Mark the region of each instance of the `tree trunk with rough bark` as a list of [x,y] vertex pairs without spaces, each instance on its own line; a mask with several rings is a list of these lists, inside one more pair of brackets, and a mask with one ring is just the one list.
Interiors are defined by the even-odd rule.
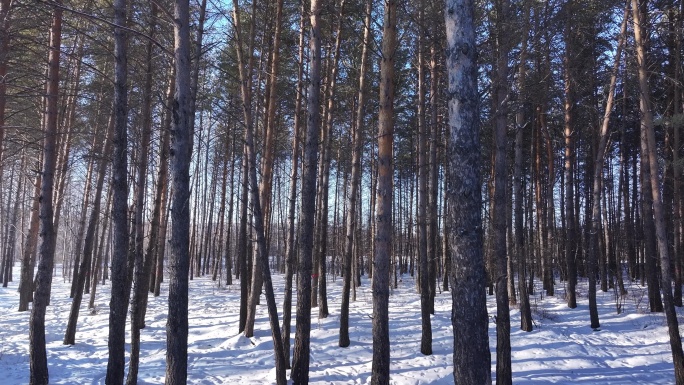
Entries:
[[480,182],[480,146],[479,133],[477,75],[474,5],[472,0],[447,0],[445,13],[447,43],[446,66],[448,73],[448,120],[449,145],[447,149],[446,176],[450,181],[449,189],[446,191],[449,223],[448,234],[451,253],[452,322],[454,335],[454,351],[453,360],[454,380],[456,384],[484,385],[491,384],[491,361],[487,331],[488,325],[485,291],[486,279],[484,270],[481,209],[482,201]]
[[300,222],[301,229],[298,277],[297,281],[298,299],[296,313],[296,328],[291,377],[295,384],[303,385],[308,384],[309,378],[311,316],[311,283],[315,211],[318,145],[321,122],[319,109],[321,81],[321,28],[320,24],[321,0],[312,0],[310,6],[310,21],[311,27],[309,41],[309,81],[307,107],[307,125],[303,156],[303,162]]
[[53,221],[54,216],[53,205],[54,178],[56,169],[57,153],[56,143],[58,132],[58,121],[59,81],[62,20],[61,0],[57,0],[53,13],[52,23],[50,31],[50,43],[45,106],[42,180],[40,196],[40,233],[41,241],[39,251],[40,256],[36,278],[36,286],[29,324],[29,359],[30,371],[29,380],[31,385],[37,385],[48,384],[49,379],[46,346],[45,323],[46,308],[49,304],[56,242]]
[[390,349],[388,308],[389,304],[389,278],[393,239],[392,207],[393,199],[393,154],[395,79],[395,64],[397,44],[397,0],[385,0],[381,61],[380,66],[380,99],[378,137],[378,176],[376,196],[376,212],[375,251],[373,262],[372,287],[373,297],[373,356],[371,374],[371,385],[388,385],[390,378]]

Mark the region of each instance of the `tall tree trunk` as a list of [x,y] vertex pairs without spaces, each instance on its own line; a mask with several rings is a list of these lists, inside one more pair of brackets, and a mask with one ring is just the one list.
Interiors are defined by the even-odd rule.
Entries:
[[[566,47],[566,51],[564,55],[564,120],[565,154],[564,178],[565,184],[565,258],[567,273],[567,300],[568,308],[577,308],[576,295],[577,273],[577,250],[575,212],[574,202],[575,198],[574,189],[574,170],[575,156],[573,127],[574,123],[574,88],[572,77],[573,44],[570,25],[571,21],[569,16],[565,28],[564,36]],[[568,16],[572,15],[573,0],[569,0],[566,12]]]
[[295,222],[297,189],[297,183],[299,167],[300,141],[302,105],[304,57],[305,9],[302,3],[300,14],[300,27],[298,61],[298,76],[294,118],[294,126],[292,150],[292,164],[288,205],[288,225],[286,245],[286,265],[282,331],[283,347],[286,366],[290,369],[290,343],[292,300],[292,284],[296,262],[297,248],[295,245],[295,239],[298,224]]
[[112,173],[112,183],[113,195],[112,218],[113,239],[111,279],[112,283],[109,322],[109,355],[106,379],[107,385],[122,384],[124,380],[125,362],[125,328],[129,297],[127,293],[127,259],[129,254],[128,209],[127,103],[127,49],[126,22],[127,4],[126,0],[114,0],[115,70],[114,123],[114,151]]
[[593,201],[590,236],[588,255],[587,262],[589,267],[588,271],[589,281],[588,295],[591,327],[596,328],[600,327],[599,318],[596,300],[596,278],[597,250],[596,251],[597,240],[596,238],[600,227],[601,215],[600,207],[602,186],[604,160],[608,141],[608,135],[610,116],[612,112],[614,101],[614,96],[617,80],[617,76],[626,28],[628,8],[625,8],[625,13],[622,24],[615,56],[615,60],[609,86],[608,95],[601,127],[599,133],[599,141],[594,165],[593,186]]
[[530,304],[526,281],[526,257],[524,240],[523,193],[522,179],[524,131],[527,126],[525,115],[525,103],[527,95],[526,82],[526,68],[528,52],[528,45],[527,38],[529,31],[530,5],[526,1],[524,12],[525,21],[523,27],[520,57],[518,69],[519,106],[516,115],[516,130],[514,158],[513,194],[514,200],[515,254],[518,261],[518,281],[519,303],[521,322],[521,330],[528,332],[533,330]]
[[73,299],[63,343],[66,345],[74,345],[79,312],[84,290],[86,286],[86,276],[90,274],[89,270],[93,253],[96,234],[96,227],[100,217],[100,211],[104,182],[108,164],[111,153],[111,144],[113,129],[113,119],[110,119],[104,144],[104,148],[98,148],[96,152],[102,154],[97,167],[97,179],[95,189],[95,196],[85,236],[82,255],[81,265],[78,269],[78,274],[73,277],[75,283]]
[[376,198],[376,214],[375,251],[373,263],[372,285],[373,299],[373,354],[371,380],[372,385],[388,385],[390,378],[390,349],[388,308],[389,302],[389,278],[390,268],[389,264],[392,252],[393,239],[392,228],[393,178],[393,140],[395,119],[394,114],[395,80],[394,75],[397,44],[397,0],[387,0],[385,3],[381,61],[380,66],[380,85],[379,89],[380,97],[378,137],[378,176]]
[[496,99],[496,106],[494,121],[494,142],[495,146],[494,161],[494,195],[491,220],[493,232],[492,236],[493,250],[495,261],[496,302],[497,306],[496,325],[497,349],[496,381],[497,385],[512,385],[510,326],[510,315],[507,282],[506,217],[507,206],[506,199],[506,192],[508,168],[507,163],[507,149],[508,81],[508,60],[510,45],[507,40],[511,38],[506,23],[510,15],[510,2],[506,0],[500,0],[495,3],[496,15],[495,25],[496,33],[496,70],[494,95]]
[[418,235],[419,285],[421,308],[421,354],[432,355],[432,331],[430,315],[432,309],[430,305],[431,296],[430,289],[431,278],[428,258],[428,180],[429,169],[427,141],[428,131],[425,116],[425,74],[423,52],[425,48],[423,38],[425,34],[424,27],[425,19],[424,15],[425,1],[421,1],[418,6],[419,10],[418,55],[417,113],[418,117],[418,170],[419,178],[417,216]]
[[684,384],[684,360],[677,316],[674,305],[672,294],[670,268],[670,258],[668,252],[667,236],[665,227],[662,201],[660,186],[655,138],[653,122],[653,116],[651,108],[650,93],[641,26],[641,17],[637,0],[631,0],[637,58],[638,73],[640,93],[641,126],[642,136],[646,139],[651,182],[651,191],[653,199],[653,208],[657,239],[661,265],[661,282],[664,306],[667,322],[675,372],[675,384],[680,385]]
[[298,298],[296,316],[296,328],[291,377],[294,383],[302,385],[308,384],[309,377],[311,311],[311,283],[315,210],[316,187],[318,146],[319,133],[321,124],[319,106],[320,100],[321,74],[321,30],[320,24],[321,4],[320,0],[311,0],[310,9],[310,16],[311,30],[309,40],[309,81],[307,107],[307,126],[303,160],[300,224],[302,230],[300,236],[300,247],[298,277],[297,282]]
[[247,126],[245,133],[245,138],[246,154],[248,158],[251,197],[253,206],[253,218],[254,228],[256,235],[256,258],[260,259],[262,278],[266,298],[274,348],[276,372],[276,383],[279,385],[287,385],[286,372],[286,366],[281,337],[274,293],[268,261],[268,249],[266,241],[263,216],[260,203],[259,191],[256,170],[256,153],[254,147],[254,141],[253,137],[252,126]]
[[448,216],[450,224],[448,233],[451,250],[452,323],[454,335],[454,348],[453,363],[455,384],[491,385],[490,352],[487,332],[488,320],[486,307],[484,262],[483,257],[481,208],[482,202],[480,182],[480,146],[478,120],[478,105],[476,47],[474,16],[474,5],[472,0],[447,0],[445,12],[447,43],[446,66],[448,73],[449,146],[447,150],[446,176],[450,181],[447,198]]
[[62,17],[61,0],[56,0],[50,32],[50,39],[49,62],[45,106],[42,181],[40,197],[40,259],[36,280],[36,287],[29,325],[29,343],[30,385],[37,385],[48,384],[49,379],[46,346],[45,327],[45,320],[46,308],[50,300],[51,285],[56,241],[53,222],[53,195],[57,153],[56,145],[59,92],[60,51],[61,45]]
[[192,127],[191,123],[194,119],[192,104],[190,37],[189,0],[174,0],[174,55],[176,80],[172,111],[173,117],[170,167],[173,192],[171,214],[172,218],[170,267],[171,271],[169,283],[169,312],[167,324],[166,385],[185,384],[187,380],[188,301],[188,278],[190,258],[189,245],[190,213],[189,209],[190,191],[189,169],[192,152]]
[[[167,208],[170,192],[168,186],[168,160],[170,148],[170,135],[172,119],[172,113],[170,110],[173,103],[173,95],[175,91],[175,67],[170,71],[166,102],[167,109],[164,118],[163,125],[161,130],[160,141],[159,168],[157,178],[155,205],[157,207],[157,199],[160,218],[157,223],[158,227],[155,231],[154,214],[153,220],[150,226],[151,230],[156,237],[152,243],[153,237],[150,238],[150,246],[148,246],[148,253],[154,252],[153,259],[155,264],[153,278],[154,276],[154,282],[150,289],[155,297],[160,295],[161,283],[163,280],[163,266],[165,251],[168,216]],[[154,248],[153,252],[150,247]]]
[[146,44],[146,68],[144,88],[143,88],[141,113],[142,117],[141,134],[141,145],[138,161],[138,172],[136,184],[135,213],[134,223],[135,229],[135,241],[134,254],[135,272],[134,281],[135,285],[133,293],[131,319],[131,354],[128,375],[126,381],[127,385],[136,385],[139,365],[140,345],[140,330],[144,324],[144,310],[149,290],[150,273],[152,264],[152,255],[144,255],[145,234],[143,222],[148,162],[152,127],[152,114],[153,60],[153,40],[156,30],[157,4],[150,2],[149,33],[150,39]]

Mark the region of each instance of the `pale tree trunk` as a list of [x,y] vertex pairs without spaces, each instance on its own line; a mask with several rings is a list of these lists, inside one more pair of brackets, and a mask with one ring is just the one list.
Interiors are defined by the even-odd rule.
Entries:
[[309,378],[311,316],[311,283],[315,210],[318,145],[321,122],[319,109],[321,81],[321,28],[320,24],[321,0],[312,0],[310,6],[310,21],[311,27],[309,41],[309,81],[307,107],[307,122],[306,137],[304,145],[301,199],[301,210],[299,218],[301,231],[297,288],[296,329],[291,377],[295,384],[303,385],[308,384]]
[[174,5],[174,56],[176,77],[173,107],[172,139],[170,157],[171,182],[173,190],[171,218],[172,224],[170,248],[169,311],[167,326],[166,385],[185,384],[187,380],[188,301],[188,277],[190,260],[189,245],[190,213],[189,209],[190,191],[189,169],[192,152],[192,142],[191,121],[193,121],[191,75],[189,0],[175,0]]
[[507,145],[508,83],[508,57],[511,46],[507,40],[511,38],[506,23],[510,15],[510,2],[506,0],[500,0],[495,3],[496,15],[495,25],[496,33],[496,68],[494,94],[496,100],[494,120],[494,142],[495,146],[494,159],[494,195],[491,210],[493,256],[495,260],[494,276],[496,285],[496,326],[497,348],[496,385],[512,385],[510,326],[510,315],[507,282],[506,218],[506,192],[508,168],[507,163]]
[[[96,290],[98,282],[98,276],[100,269],[100,265],[103,270],[107,268],[106,264],[102,265],[102,261],[104,253],[104,246],[107,245],[107,252],[109,249],[109,234],[111,234],[108,226],[110,221],[108,215],[106,215],[102,225],[102,231],[100,235],[99,244],[95,261],[91,282],[91,288],[88,309],[95,309],[95,302]],[[105,213],[111,212],[112,191],[109,189],[106,206],[105,207]]]
[[170,193],[168,187],[168,165],[170,133],[172,118],[172,114],[169,110],[173,102],[173,94],[175,91],[175,67],[170,71],[166,102],[167,107],[161,131],[160,140],[159,169],[158,170],[155,201],[155,207],[158,207],[159,213],[159,217],[155,223],[153,211],[153,219],[150,225],[151,236],[149,242],[147,253],[151,254],[155,264],[153,273],[151,273],[153,281],[150,286],[150,290],[155,297],[160,295],[161,283],[163,280],[163,265],[166,241],[166,233],[168,217],[167,208]]
[[298,76],[297,89],[295,107],[293,140],[292,149],[292,165],[288,205],[288,225],[286,245],[286,264],[282,330],[283,348],[286,365],[290,369],[290,342],[291,322],[292,300],[292,287],[296,258],[297,249],[295,245],[295,238],[297,230],[297,225],[295,221],[296,210],[297,182],[299,167],[300,141],[303,84],[304,54],[305,9],[303,3],[300,13],[300,22]]
[[622,24],[615,56],[615,60],[609,86],[608,94],[602,122],[599,133],[599,141],[594,164],[593,187],[593,201],[589,247],[587,260],[590,285],[588,291],[589,306],[591,327],[596,328],[600,327],[599,317],[596,300],[596,286],[591,284],[592,277],[595,281],[598,249],[596,250],[597,241],[596,237],[600,227],[601,215],[600,207],[602,186],[604,160],[608,143],[610,114],[611,115],[614,103],[614,96],[623,44],[626,31],[628,9],[626,8]]
[[672,284],[670,272],[670,258],[668,252],[667,235],[663,218],[664,217],[659,177],[653,118],[650,99],[650,89],[646,67],[640,14],[637,0],[631,0],[637,58],[638,73],[640,92],[641,130],[646,138],[651,182],[651,191],[653,198],[653,208],[657,239],[661,265],[661,283],[664,306],[667,322],[675,372],[675,384],[680,385],[684,384],[684,360],[677,316],[674,305],[672,293]]
[[395,58],[397,47],[397,0],[385,0],[381,59],[380,68],[378,146],[378,176],[376,196],[376,212],[375,251],[373,263],[372,281],[373,303],[373,353],[371,379],[371,385],[382,385],[389,384],[390,376],[390,349],[388,308],[389,304],[389,288],[390,260],[392,252],[392,239],[393,235],[392,216],[393,190],[393,154],[395,78]]
[[54,179],[57,157],[56,138],[57,140],[60,56],[62,24],[62,17],[61,0],[57,0],[53,13],[52,23],[50,31],[50,41],[49,60],[45,106],[42,180],[40,196],[40,233],[41,241],[39,251],[40,257],[36,279],[36,287],[31,315],[29,323],[29,355],[30,373],[29,380],[31,385],[48,384],[49,379],[46,346],[45,325],[46,308],[50,300],[50,296],[56,241],[53,222],[53,201]]
[[446,67],[448,72],[449,145],[447,149],[446,176],[450,181],[447,195],[449,242],[451,253],[452,320],[454,339],[453,369],[455,384],[479,385],[491,384],[491,361],[487,331],[488,323],[485,292],[486,281],[483,256],[481,207],[482,201],[480,182],[480,146],[478,120],[478,104],[476,48],[474,17],[474,5],[472,0],[447,0],[445,12],[447,47]]
[[21,274],[19,288],[20,297],[19,300],[19,311],[27,311],[29,302],[33,301],[33,296],[34,284],[33,279],[35,263],[35,259],[33,255],[37,245],[37,237],[39,229],[39,206],[40,200],[42,175],[39,173],[36,177],[34,188],[34,193],[32,201],[30,222],[23,251],[21,266]]

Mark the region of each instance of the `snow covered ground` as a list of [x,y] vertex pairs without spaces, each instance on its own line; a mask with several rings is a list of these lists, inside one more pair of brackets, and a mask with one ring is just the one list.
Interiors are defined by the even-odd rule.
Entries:
[[[513,381],[517,384],[671,384],[675,380],[664,315],[646,312],[647,300],[644,288],[632,284],[624,301],[622,314],[617,315],[613,291],[598,294],[601,331],[591,331],[585,287],[580,284],[579,307],[573,310],[567,308],[562,298],[563,286],[558,286],[557,297],[532,298],[536,330],[528,334],[519,330],[519,311],[512,309],[512,349]],[[275,383],[272,344],[265,305],[259,307],[254,338],[247,339],[237,333],[239,308],[239,284],[220,288],[208,278],[195,278],[190,284],[190,321],[188,382],[192,384],[223,384],[258,385]],[[391,376],[393,384],[451,384],[453,339],[450,317],[451,300],[450,293],[437,294],[433,319],[433,356],[420,355],[420,301],[412,278],[405,277],[390,297]],[[52,384],[104,384],[107,360],[109,284],[98,288],[96,312],[87,311],[87,297],[81,310],[75,346],[64,346],[62,342],[71,301],[68,297],[69,284],[56,277],[53,282],[52,303],[47,312],[46,331],[50,380]],[[370,382],[372,348],[371,327],[372,303],[368,280],[358,290],[358,301],[351,304],[350,325],[351,347],[338,348],[339,314],[342,282],[340,278],[328,284],[330,317],[318,320],[316,308],[312,314],[310,383],[315,384],[365,384]],[[0,383],[5,385],[28,384],[28,328],[29,312],[19,313],[16,280],[7,288],[0,288]],[[167,303],[165,290],[159,298],[150,297],[146,328],[142,332],[142,345],[139,383],[152,384],[163,383],[165,367],[165,320]],[[282,306],[283,276],[275,274],[274,279],[278,304]],[[495,368],[495,324],[490,321],[490,344],[492,351],[492,373]],[[487,296],[490,318],[495,314],[494,296]],[[15,277],[20,276],[16,265]]]

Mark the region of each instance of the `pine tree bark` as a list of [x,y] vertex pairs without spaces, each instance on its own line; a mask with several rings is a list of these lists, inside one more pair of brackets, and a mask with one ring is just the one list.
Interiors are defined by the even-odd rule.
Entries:
[[290,185],[288,205],[288,225],[286,245],[285,287],[284,294],[282,335],[284,356],[287,368],[291,368],[290,361],[290,344],[291,322],[292,300],[292,287],[294,272],[296,265],[297,248],[295,244],[295,236],[298,224],[295,221],[296,212],[297,182],[299,169],[300,139],[301,126],[304,60],[305,9],[302,3],[300,14],[300,25],[298,63],[298,76],[294,118],[294,126],[292,152],[292,167],[290,175]]
[[320,24],[321,4],[320,0],[311,0],[310,7],[310,21],[311,27],[309,41],[309,55],[310,59],[307,110],[307,125],[303,156],[303,162],[300,222],[301,226],[299,264],[297,284],[297,290],[296,329],[291,376],[294,383],[300,385],[308,385],[309,377],[310,345],[311,313],[311,289],[315,210],[318,146],[319,135],[321,124],[319,107],[321,82],[321,29]]
[[128,180],[127,123],[127,34],[124,28],[126,24],[127,0],[115,0],[114,5],[115,74],[114,119],[114,149],[112,173],[112,184],[113,194],[112,217],[113,239],[111,280],[112,284],[109,323],[109,357],[105,382],[109,385],[115,385],[122,384],[124,380],[125,362],[125,326],[129,299],[126,290],[128,283],[127,270],[129,245],[128,218]]
[[487,333],[488,321],[485,292],[486,279],[484,269],[482,234],[480,171],[480,146],[478,121],[477,58],[474,18],[474,5],[472,0],[447,0],[445,13],[447,43],[446,58],[448,77],[449,146],[447,150],[446,176],[450,181],[449,189],[446,191],[449,223],[448,234],[451,253],[452,322],[454,335],[454,354],[453,359],[455,383],[476,385],[491,384],[490,353]]
[[591,327],[596,328],[600,327],[599,317],[596,300],[596,281],[595,283],[597,258],[598,250],[596,250],[597,240],[596,238],[601,224],[601,206],[600,208],[602,185],[604,160],[608,141],[608,135],[610,116],[612,112],[614,101],[614,96],[617,80],[617,75],[626,31],[627,11],[626,7],[624,18],[622,24],[615,56],[615,60],[609,86],[607,99],[603,118],[599,133],[599,141],[594,165],[593,192],[593,202],[590,237],[588,255],[588,261],[589,286],[588,295]]
[[418,125],[418,195],[417,216],[418,238],[419,282],[421,309],[421,353],[425,355],[432,355],[432,331],[430,315],[432,309],[430,288],[431,278],[428,257],[428,179],[430,172],[428,148],[427,142],[428,130],[425,117],[425,74],[423,54],[424,46],[423,36],[425,35],[424,27],[425,19],[424,15],[425,1],[420,1],[419,5],[418,59],[417,109]]
[[653,200],[653,210],[656,229],[656,234],[661,265],[661,282],[664,306],[668,327],[670,344],[672,353],[675,373],[675,384],[680,385],[684,384],[684,360],[677,316],[674,305],[672,293],[672,283],[670,271],[670,260],[664,217],[658,170],[656,146],[650,97],[650,89],[646,67],[645,53],[641,28],[641,17],[637,0],[631,0],[633,19],[634,37],[636,46],[638,74],[640,93],[641,127],[642,135],[646,140],[651,183],[651,192]]
[[189,247],[190,213],[189,207],[190,193],[189,169],[192,152],[192,141],[191,122],[194,118],[192,105],[189,0],[175,0],[174,5],[174,54],[176,81],[172,107],[173,115],[170,167],[173,193],[171,217],[172,217],[170,269],[169,290],[169,313],[167,323],[166,385],[185,384],[187,380],[188,301],[188,277],[190,260]]
[[48,384],[49,378],[46,347],[45,324],[46,308],[50,301],[50,297],[56,241],[53,222],[54,215],[53,207],[54,178],[56,169],[57,153],[56,145],[58,126],[59,76],[60,68],[60,56],[62,25],[62,17],[61,0],[56,0],[50,32],[50,45],[45,107],[44,128],[43,161],[40,199],[40,233],[41,241],[39,250],[40,260],[36,277],[36,286],[29,326],[29,357],[30,373],[29,380],[31,385],[37,385]]
[[380,98],[378,137],[378,176],[376,196],[376,212],[375,251],[373,262],[372,289],[373,295],[373,351],[371,385],[388,385],[390,378],[390,351],[388,307],[389,303],[389,284],[390,264],[393,242],[392,210],[393,196],[393,154],[395,78],[394,79],[397,42],[397,0],[387,0],[385,2],[381,60],[380,67],[380,86],[379,90]]
[[151,1],[150,7],[148,40],[146,44],[146,56],[145,81],[143,89],[141,113],[142,117],[140,146],[138,160],[138,172],[136,184],[135,213],[134,224],[135,229],[134,238],[134,260],[135,268],[133,297],[131,304],[131,355],[129,363],[129,370],[126,381],[126,385],[137,385],[140,349],[140,331],[144,325],[144,308],[147,302],[152,261],[152,254],[144,254],[145,233],[144,228],[144,211],[147,173],[152,126],[152,114],[153,60],[153,41],[156,30],[157,4]]
[[496,33],[496,67],[494,95],[496,99],[494,122],[494,142],[495,146],[494,159],[494,192],[492,212],[492,244],[495,263],[496,302],[497,306],[496,317],[497,354],[496,377],[497,385],[512,385],[511,349],[510,332],[510,315],[507,282],[506,218],[506,192],[508,168],[507,163],[507,140],[508,90],[508,60],[510,45],[506,40],[511,36],[505,23],[510,16],[510,2],[506,0],[500,0],[495,3],[496,15],[495,25]]
[[526,38],[529,33],[530,5],[526,1],[524,12],[525,21],[523,25],[521,48],[518,70],[519,105],[516,115],[516,131],[514,155],[514,165],[513,188],[514,205],[513,209],[515,233],[515,253],[518,263],[518,285],[519,305],[521,321],[521,330],[528,332],[533,330],[531,311],[526,282],[526,257],[524,239],[523,192],[523,172],[522,174],[524,133],[527,126],[524,105],[527,96],[526,81],[526,65],[528,53],[528,43]]
[[564,36],[566,47],[566,51],[564,55],[564,125],[565,147],[565,165],[564,170],[565,192],[565,260],[567,272],[567,306],[573,309],[577,307],[576,296],[577,272],[577,248],[574,199],[575,201],[574,186],[574,170],[575,156],[573,127],[574,123],[574,89],[572,75],[573,40],[571,34],[570,20],[574,2],[572,0],[566,4],[568,17],[565,28]]

